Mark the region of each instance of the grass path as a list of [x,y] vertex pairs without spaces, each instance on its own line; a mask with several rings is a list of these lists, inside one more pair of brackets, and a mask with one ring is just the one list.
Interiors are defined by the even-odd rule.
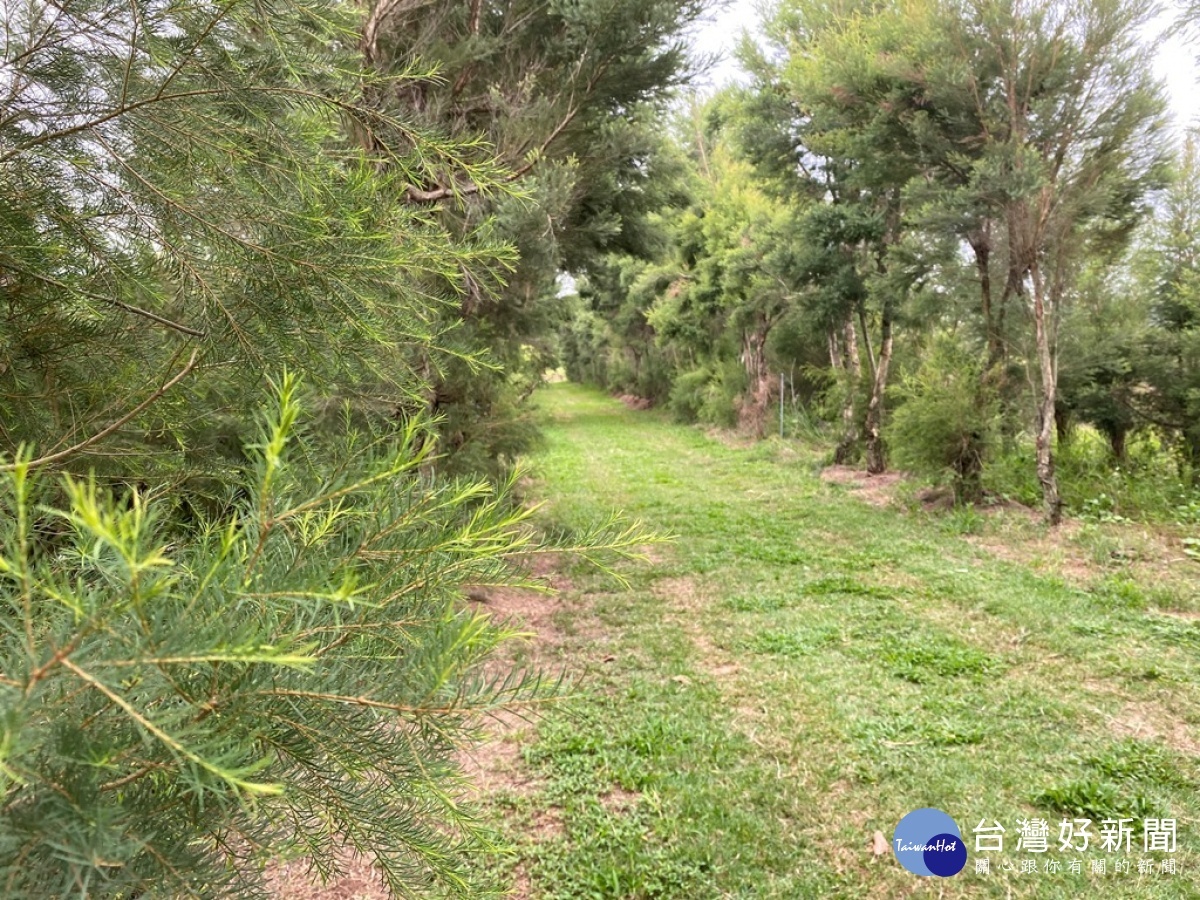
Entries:
[[[505,861],[525,895],[538,898],[897,897],[1200,897],[1200,802],[1196,788],[1200,732],[1200,621],[1194,617],[1196,598],[1107,572],[1071,582],[991,554],[956,534],[956,520],[870,506],[842,487],[821,482],[816,455],[775,441],[741,448],[571,385],[555,385],[542,395],[547,446],[532,462],[548,525],[579,529],[617,507],[676,538],[645,565],[627,567],[628,587],[583,571],[568,572],[574,586],[557,603],[555,643],[541,650],[543,661],[583,673],[574,697],[508,740],[517,776],[490,797],[486,811],[518,852]],[[937,806],[954,816],[974,852],[973,829],[983,820],[1007,828],[1003,853],[972,854],[963,873],[952,879],[920,879],[871,849],[876,830],[888,839],[903,814],[921,806]],[[1175,817],[1178,852],[1144,854],[1139,830],[1128,854],[1100,850],[1101,819]],[[1092,818],[1092,845],[1084,852],[1058,851],[1063,818]],[[1017,850],[1019,820],[1046,819],[1050,852]],[[976,859],[987,856],[991,873],[975,873]],[[1165,858],[1174,858],[1178,873],[1160,873]],[[1140,859],[1154,859],[1153,871],[1138,874]],[[1103,859],[1107,875],[1091,871]]]

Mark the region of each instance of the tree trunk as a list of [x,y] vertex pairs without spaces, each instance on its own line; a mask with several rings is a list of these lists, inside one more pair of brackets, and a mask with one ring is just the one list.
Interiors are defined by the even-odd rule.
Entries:
[[1069,443],[1073,429],[1073,415],[1071,410],[1056,401],[1055,412],[1055,426],[1058,442],[1060,448]]
[[[861,361],[859,355],[856,332],[852,317],[847,317],[844,325],[845,347],[845,355],[837,354],[833,361],[836,368],[841,370],[842,378],[845,388],[842,410],[842,434],[835,449],[834,462],[840,465],[848,464],[852,459],[859,439],[858,419],[856,406],[861,375]],[[836,353],[837,347],[836,335],[831,335],[831,354]]]
[[1193,428],[1185,428],[1182,433],[1189,479],[1193,488],[1200,487],[1200,430]]
[[890,301],[885,301],[883,305],[881,327],[881,338],[878,354],[876,358],[871,397],[867,409],[865,429],[866,439],[867,471],[871,474],[879,474],[885,471],[887,463],[882,433],[882,423],[884,412],[884,392],[886,388],[893,343],[893,327]]
[[1030,269],[1033,292],[1033,306],[1036,342],[1040,373],[1040,395],[1038,401],[1037,431],[1035,444],[1037,477],[1042,488],[1046,520],[1051,525],[1060,525],[1062,517],[1062,502],[1057,483],[1053,453],[1053,445],[1057,388],[1057,373],[1054,361],[1051,336],[1047,326],[1046,291],[1038,266],[1035,262]]
[[982,376],[985,381],[996,378],[998,370],[1002,367],[1006,353],[1002,335],[1002,319],[1003,299],[1001,302],[999,315],[994,303],[991,276],[992,231],[991,221],[985,219],[978,230],[969,236],[968,241],[973,251],[979,281],[981,310],[984,321],[987,357]]
[[979,504],[983,499],[982,472],[982,457],[979,451],[978,435],[971,435],[963,441],[966,445],[961,450],[955,465],[954,491],[956,504]]
[[1117,463],[1122,464],[1126,462],[1126,441],[1128,429],[1120,425],[1112,425],[1107,430],[1110,447],[1113,457]]
[[767,411],[771,398],[771,383],[765,359],[766,331],[765,327],[756,327],[743,333],[743,344],[742,361],[747,377],[748,383],[739,408],[739,428],[759,438],[764,436]]

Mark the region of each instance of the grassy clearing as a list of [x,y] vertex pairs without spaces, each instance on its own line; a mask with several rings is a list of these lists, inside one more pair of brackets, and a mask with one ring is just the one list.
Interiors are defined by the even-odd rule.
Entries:
[[[897,897],[1200,897],[1200,802],[1195,789],[1200,749],[1200,623],[1192,560],[1157,568],[1153,585],[1134,570],[1079,563],[1068,571],[1022,558],[1029,541],[1050,540],[1033,526],[882,508],[859,501],[848,488],[821,482],[816,454],[778,442],[741,446],[677,426],[572,385],[555,385],[542,395],[549,443],[534,462],[548,525],[574,530],[618,507],[678,539],[650,563],[628,569],[629,587],[580,571],[557,619],[560,640],[546,653],[584,674],[577,695],[540,720],[521,742],[522,780],[492,795],[487,810],[517,853],[507,861],[524,895],[540,898]],[[876,829],[889,840],[898,819],[921,805],[944,808],[969,833],[983,818],[1007,827],[1005,852],[991,855],[992,874],[975,874],[973,852],[963,873],[953,879],[919,879],[870,849]],[[1099,819],[1173,815],[1179,822],[1178,875],[1137,874],[1141,837],[1128,856],[1098,850]],[[1093,847],[1083,854],[1057,852],[1058,825],[1064,816],[1093,817]],[[1035,817],[1049,820],[1051,852],[1039,856],[1016,851],[1017,821]],[[1090,863],[1106,858],[1109,875],[1090,874]],[[1047,858],[1064,864],[1060,875],[1041,871]],[[1058,550],[1086,557],[1081,539]],[[1082,861],[1082,875],[1064,871],[1071,858]],[[1038,873],[1021,873],[1022,860],[1037,860]],[[1133,871],[1112,872],[1123,857]]]

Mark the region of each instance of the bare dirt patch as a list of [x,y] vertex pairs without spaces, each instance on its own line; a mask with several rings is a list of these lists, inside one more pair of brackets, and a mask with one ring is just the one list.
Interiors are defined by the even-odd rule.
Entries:
[[1161,615],[1176,619],[1187,621],[1200,621],[1200,611],[1157,609],[1153,612],[1155,612]]
[[907,475],[901,472],[891,471],[873,475],[863,470],[843,465],[831,465],[822,470],[820,478],[827,483],[843,485],[854,491],[857,497],[875,506],[885,507],[894,503],[897,486],[907,479]]
[[1132,701],[1124,704],[1118,714],[1110,719],[1109,726],[1113,732],[1123,737],[1131,737],[1143,740],[1160,740],[1180,753],[1194,757],[1200,757],[1200,740],[1186,724],[1155,705],[1149,703]]
[[[565,637],[554,623],[554,618],[564,607],[564,592],[572,588],[570,580],[554,571],[552,558],[536,557],[531,567],[535,575],[544,581],[555,591],[551,594],[522,589],[502,587],[469,589],[467,593],[469,603],[485,611],[496,620],[516,627],[527,635],[524,641],[510,645],[507,652],[488,665],[489,674],[500,675],[518,665],[532,666],[551,679],[554,674],[547,658],[549,649],[562,645]],[[506,790],[522,794],[532,793],[535,788],[534,780],[524,768],[520,758],[521,748],[530,733],[529,719],[520,711],[501,711],[488,724],[484,741],[459,757],[465,772],[474,785],[474,792],[480,797]]]
[[634,809],[640,802],[643,794],[614,786],[613,788],[600,796],[599,801],[606,810],[617,813],[624,812]]
[[540,782],[525,769],[521,756],[522,745],[529,739],[531,727],[527,718],[514,711],[502,711],[489,723],[485,740],[478,745],[460,753],[460,764],[469,784],[467,796],[473,799],[485,797],[504,791],[520,794],[532,794],[538,787]]
[[668,601],[673,609],[691,612],[700,612],[707,608],[707,602],[695,579],[691,577],[674,577],[659,579],[653,583],[652,592],[657,596]]
[[632,410],[639,411],[650,409],[653,405],[653,401],[649,399],[630,394],[623,394],[617,398],[628,408]]
[[1081,681],[1081,686],[1089,692],[1109,700],[1117,700],[1121,704],[1117,712],[1111,715],[1100,709],[1093,707],[1095,713],[1103,717],[1109,731],[1120,737],[1151,741],[1160,740],[1178,752],[1195,757],[1200,757],[1200,735],[1165,704],[1152,700],[1132,700],[1114,684],[1093,679]]
[[704,433],[709,438],[718,442],[731,449],[745,450],[755,447],[761,443],[759,439],[734,430],[713,427],[705,429]]
[[670,558],[670,552],[668,548],[670,539],[665,539],[660,542],[642,545],[636,548],[634,554],[635,558],[643,559],[647,562],[653,565],[660,565],[666,563]]
[[528,642],[533,650],[546,645],[558,645],[563,638],[552,619],[563,607],[562,595],[510,588],[474,588],[468,595],[469,602],[499,622],[506,622],[519,627],[521,631],[530,635]]

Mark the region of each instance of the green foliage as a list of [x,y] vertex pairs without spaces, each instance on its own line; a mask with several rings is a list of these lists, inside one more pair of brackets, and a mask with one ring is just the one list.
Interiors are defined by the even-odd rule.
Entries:
[[[7,297],[7,326],[0,337],[0,448],[12,454],[22,442],[59,448],[90,439],[179,371],[195,348],[199,365],[186,381],[105,441],[101,453],[77,453],[78,466],[149,484],[200,471],[221,479],[241,461],[253,427],[239,412],[259,393],[264,371],[291,365],[320,390],[359,400],[360,412],[384,419],[420,392],[418,361],[476,354],[449,341],[439,310],[451,305],[469,270],[475,279],[511,260],[511,252],[482,235],[457,241],[420,209],[401,202],[406,184],[431,169],[460,165],[478,184],[495,186],[496,166],[461,158],[461,148],[366,103],[366,95],[404,90],[429,74],[409,69],[383,78],[365,70],[357,49],[360,14],[348,4],[311,0],[273,4],[137,3],[119,7],[97,0],[62,8],[38,0],[3,18],[7,107],[0,125],[0,279]],[[391,153],[392,172],[381,174],[346,137],[347,126],[367,132],[409,129],[409,138]]]
[[[511,465],[514,451],[528,447],[529,430],[513,414],[527,411],[527,382],[555,364],[556,333],[567,317],[557,281],[562,271],[577,277],[603,275],[605,254],[648,257],[655,242],[655,228],[647,216],[671,193],[673,158],[663,147],[657,123],[673,90],[690,77],[692,67],[680,35],[702,12],[699,0],[584,0],[562,4],[528,0],[492,5],[445,0],[409,4],[382,0],[372,5],[364,30],[364,51],[377,74],[393,76],[419,68],[434,67],[438,75],[378,93],[378,103],[396,116],[411,117],[426,132],[446,135],[467,146],[463,156],[471,162],[494,160],[506,168],[505,183],[520,196],[500,196],[453,165],[431,166],[407,180],[411,201],[442,205],[429,215],[457,236],[482,232],[517,249],[517,258],[507,273],[465,273],[461,302],[444,320],[459,321],[471,346],[486,347],[503,370],[461,367],[434,373],[432,408],[446,415],[445,449],[468,446],[475,457]],[[639,358],[647,342],[634,340],[596,350],[581,328],[563,343],[569,372],[582,368],[614,388],[647,396],[666,396],[652,363],[644,369]],[[389,139],[404,143],[409,135],[388,133],[372,147],[381,154]]]
[[674,380],[669,399],[669,407],[676,420],[683,423],[693,423],[699,421],[701,414],[706,402],[706,395],[712,380],[712,372],[707,368],[700,368],[678,375]]
[[1119,576],[1106,578],[1093,590],[1093,594],[1105,608],[1144,610],[1148,605],[1148,598],[1140,586],[1133,580],[1123,573]]
[[[667,898],[700,892],[711,875],[711,863],[687,843],[677,817],[658,800],[659,769],[673,760],[683,760],[715,737],[713,727],[675,714],[671,697],[645,684],[622,698],[593,698],[547,722],[539,741],[526,753],[527,761],[546,778],[548,799],[561,809],[569,824],[561,838],[538,847],[530,867],[533,878],[543,887],[546,898],[596,897]],[[621,713],[630,702],[649,705],[636,719]]]
[[652,263],[625,254],[612,254],[591,265],[589,277],[581,280],[579,295],[570,299],[566,322],[559,331],[562,356],[569,377],[573,380],[595,384],[617,394],[629,394],[655,402],[666,399],[671,386],[672,364],[656,340],[656,336],[647,319],[647,313],[660,293],[671,290],[676,274],[672,266]]
[[946,514],[941,523],[943,528],[949,533],[959,535],[972,535],[984,533],[986,525],[986,517],[980,513],[974,503],[957,503],[954,508]]
[[[671,152],[687,162],[671,172],[678,190],[660,190],[666,202],[650,220],[662,234],[652,263],[615,253],[589,270],[588,290],[583,293],[589,312],[604,315],[609,325],[595,342],[610,347],[604,386],[616,391],[636,383],[641,394],[658,399],[671,395],[675,414],[682,419],[741,426],[761,432],[774,380],[772,372],[791,352],[787,344],[768,344],[777,325],[790,309],[800,285],[807,244],[797,239],[799,220],[796,209],[764,192],[723,134],[720,120],[730,97],[723,96],[679,118]],[[743,372],[735,377],[731,367],[735,361]]]
[[739,406],[745,394],[748,379],[745,370],[737,360],[730,359],[719,363],[712,379],[706,387],[698,416],[700,423],[730,428],[738,424]]
[[716,363],[712,368],[702,367],[677,376],[672,386],[668,403],[671,411],[677,421],[685,423],[699,423],[732,429],[737,424],[739,403],[745,390],[746,380],[745,373],[735,360]]
[[639,900],[666,900],[681,896],[696,896],[711,874],[704,860],[681,859],[659,811],[644,802],[637,803],[632,809],[608,810],[602,802],[594,801],[581,806],[573,815],[569,840],[540,852],[532,867],[534,875],[548,887],[543,896],[548,900],[577,900],[582,897],[609,900],[632,898]]
[[[331,462],[305,438],[295,377],[283,377],[276,406],[262,418],[247,477],[230,484],[226,507],[185,534],[173,527],[168,500],[135,492],[116,500],[90,480],[63,479],[61,503],[21,460],[5,466],[0,524],[0,604],[7,637],[1,649],[0,874],[8,898],[142,893],[208,897],[259,895],[267,859],[300,852],[323,874],[338,872],[348,844],[370,857],[399,897],[434,891],[470,897],[485,886],[467,879],[467,862],[486,842],[466,804],[455,750],[472,739],[484,715],[543,694],[537,676],[519,669],[484,670],[510,628],[461,603],[464,585],[529,583],[515,563],[539,548],[507,485],[431,481],[419,474],[430,445],[414,423],[398,442],[351,432]],[[631,531],[608,546],[618,550],[644,538]]]
[[[794,196],[800,171],[827,192],[824,247],[870,249],[852,273],[861,281],[865,303],[842,290],[841,319],[873,310],[880,327],[870,368],[875,384],[864,427],[871,470],[882,467],[880,414],[893,323],[937,330],[953,323],[982,337],[983,368],[1002,399],[1010,433],[1018,429],[1015,402],[1032,400],[1038,424],[1037,467],[1049,518],[1057,519],[1060,505],[1048,433],[1055,404],[1059,332],[1085,266],[1100,271],[1117,259],[1146,208],[1145,196],[1162,183],[1161,98],[1157,84],[1142,76],[1150,50],[1133,36],[1146,15],[1144,6],[1120,0],[1084,4],[1051,3],[1030,7],[1004,0],[977,3],[835,4],[797,0],[780,5],[766,28],[771,52],[747,54],[765,98],[752,103],[749,153],[766,179],[791,183]],[[902,298],[924,291],[917,322],[905,321]],[[971,310],[960,298],[962,287],[973,287],[977,305]],[[782,146],[791,147],[793,165],[779,166]],[[845,420],[854,419],[853,402],[846,393]],[[1021,367],[1031,396],[1021,398]],[[772,128],[788,141],[763,139]],[[836,235],[858,232],[858,244]],[[866,339],[869,319],[856,322]],[[961,265],[968,251],[974,266]]]
[[984,742],[988,736],[988,728],[975,718],[956,709],[948,715],[945,710],[929,708],[915,712],[863,720],[854,727],[854,736],[870,747],[877,747],[882,743],[914,743],[931,747],[956,747],[976,745]]
[[[6,694],[4,876],[13,896],[129,891],[143,888],[205,894],[248,890],[255,884],[254,846],[307,847],[328,870],[338,834],[377,850],[395,885],[453,872],[439,857],[455,843],[452,837],[436,852],[421,849],[452,805],[433,801],[452,774],[445,741],[461,733],[466,714],[490,706],[502,693],[471,683],[470,673],[503,633],[453,608],[453,585],[496,569],[486,547],[513,526],[491,507],[473,521],[468,508],[481,489],[428,490],[413,475],[420,458],[410,446],[387,458],[366,451],[365,464],[323,485],[289,449],[298,416],[293,380],[284,378],[279,402],[255,449],[255,474],[228,515],[202,524],[195,540],[171,548],[164,533],[163,506],[134,493],[125,506],[103,496],[92,482],[65,481],[66,506],[44,507],[26,465],[18,463],[5,483],[5,604],[12,635],[4,663]],[[227,829],[249,841],[242,847],[222,846]]]
[[[1089,425],[1075,427],[1070,441],[1059,448],[1057,470],[1069,512],[1090,522],[1101,524],[1130,520],[1188,526],[1196,523],[1200,500],[1195,488],[1181,479],[1172,443],[1165,443],[1152,432],[1140,429],[1129,441],[1124,463],[1115,464],[1108,439]],[[1019,441],[1007,449],[1001,448],[994,455],[983,480],[988,491],[1013,500],[1032,505],[1037,502],[1038,486],[1026,463],[1031,449],[1028,441]]]
[[1127,739],[1109,745],[1101,752],[1087,758],[1084,763],[1103,776],[1117,782],[1141,782],[1149,785],[1182,787],[1190,783],[1185,773],[1181,771],[1179,759],[1161,744],[1135,739]]
[[895,460],[901,467],[936,476],[951,474],[957,502],[978,502],[982,495],[981,474],[996,437],[999,411],[998,399],[981,377],[981,364],[977,354],[948,337],[936,340],[915,373],[906,378],[901,391],[904,401],[895,413],[890,441]]
[[[868,467],[880,468],[890,447],[899,465],[952,481],[959,502],[981,502],[985,485],[1024,503],[1043,501],[1052,520],[1066,507],[1094,516],[1136,507],[1160,516],[1191,503],[1143,442],[1155,440],[1174,453],[1184,478],[1200,471],[1195,433],[1196,309],[1194,148],[1168,173],[1161,87],[1146,73],[1154,39],[1138,37],[1147,8],[1125,0],[1029,7],[1006,0],[976,3],[833,3],[787,0],[769,15],[761,47],[745,41],[740,53],[752,79],[680,114],[662,150],[674,165],[659,173],[649,264],[623,249],[596,263],[563,342],[578,359],[571,377],[668,400],[677,419],[742,426],[763,434],[781,370],[800,411],[791,431],[820,442],[837,434],[836,462],[853,463],[866,445]],[[1131,262],[1126,249],[1169,173],[1175,178]],[[1112,458],[1092,466],[1093,431],[1103,435]],[[1086,459],[1070,448],[1077,432],[1088,444]],[[888,388],[894,370],[908,377],[899,392]],[[889,420],[893,399],[904,407]]]
[[1200,161],[1193,134],[1178,161],[1175,180],[1165,192],[1162,204],[1146,233],[1132,267],[1139,277],[1139,298],[1145,321],[1127,355],[1131,374],[1126,380],[1127,405],[1140,420],[1154,424],[1176,449],[1182,468],[1195,485],[1200,483],[1200,431],[1197,427],[1200,391],[1200,260],[1197,256],[1195,236],[1200,219]]
[[1136,413],[1137,373],[1139,347],[1143,342],[1148,310],[1138,299],[1136,290],[1131,284],[1106,284],[1087,291],[1071,314],[1059,360],[1061,393],[1056,414],[1060,442],[1070,440],[1077,420],[1091,425],[1107,438],[1111,456],[1110,465],[1123,465],[1128,463],[1128,446],[1137,429],[1147,423]]
[[749,646],[752,651],[796,658],[808,656],[828,646],[841,643],[843,637],[839,629],[823,626],[818,628],[792,631],[767,630],[756,636]]
[[578,383],[588,383],[604,388],[608,386],[607,368],[609,333],[603,319],[591,310],[584,308],[577,294],[564,299],[569,306],[568,321],[559,333],[560,359],[568,379]]
[[[459,604],[463,585],[524,583],[517,558],[539,550],[506,482],[440,481],[433,470],[507,468],[534,431],[521,409],[550,357],[559,267],[639,235],[621,228],[642,210],[655,138],[644,112],[681,79],[685,61],[674,36],[699,10],[691,3],[507,7],[352,5],[333,0],[31,3],[5,6],[0,151],[0,286],[7,304],[0,344],[0,455],[0,544],[0,876],[6,896],[257,896],[267,855],[306,855],[321,874],[336,873],[351,848],[371,858],[397,894],[478,894],[466,863],[488,840],[469,813],[455,755],[487,713],[538,694],[537,677],[485,663],[511,630]],[[309,428],[300,429],[295,377],[282,379],[277,408],[262,421],[249,414],[269,371],[302,371],[314,392]],[[638,529],[580,532],[576,549],[622,551],[646,538]],[[40,481],[38,471],[54,463],[87,476]]]

